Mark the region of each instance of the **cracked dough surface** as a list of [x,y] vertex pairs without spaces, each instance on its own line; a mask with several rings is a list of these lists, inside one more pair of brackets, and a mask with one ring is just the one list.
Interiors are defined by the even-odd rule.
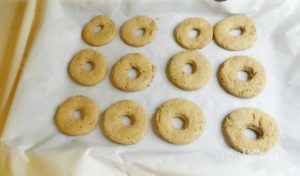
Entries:
[[[154,76],[156,69],[155,65],[152,65],[148,59],[143,55],[138,53],[132,53],[124,56],[113,66],[110,77],[112,84],[117,88],[123,91],[139,91],[149,86]],[[131,78],[127,75],[130,69],[134,69],[137,73],[137,74],[136,78]]]
[[[123,41],[127,44],[131,46],[137,47],[141,47],[152,42],[157,32],[157,26],[155,22],[151,17],[145,16],[137,16],[135,17],[130,19],[123,24],[120,30],[120,35]],[[142,36],[138,36],[134,33],[138,30],[142,30],[143,32]]]
[[[244,15],[235,15],[226,18],[217,23],[214,27],[214,32],[213,30],[215,40],[218,45],[225,49],[233,51],[238,51],[243,50],[249,48],[253,45],[256,40],[256,27],[254,22],[248,17]],[[237,36],[232,35],[229,33],[233,30],[240,30],[241,34]]]
[[[266,113],[258,109],[252,108],[242,108],[234,111],[227,115],[224,120],[223,125],[223,129],[224,135],[231,147],[240,152],[248,154],[259,154],[264,153],[270,150],[276,143],[278,139],[279,135],[279,129],[275,121]],[[255,131],[257,135],[257,139],[251,139],[246,137],[243,132],[247,128]]]
[[[266,83],[266,76],[265,71],[262,65],[256,60],[250,57],[246,56],[234,56],[226,60],[219,68],[217,76],[218,76],[218,80],[220,84],[224,89],[226,91],[232,95],[243,98],[250,98],[255,96],[259,94],[263,89]],[[243,71],[248,74],[248,80],[243,80],[238,78],[238,72]]]

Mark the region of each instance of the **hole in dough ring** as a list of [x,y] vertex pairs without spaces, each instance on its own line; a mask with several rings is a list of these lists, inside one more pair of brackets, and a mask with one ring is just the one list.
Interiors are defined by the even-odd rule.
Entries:
[[[156,70],[155,66],[151,64],[147,58],[141,54],[137,53],[132,53],[124,56],[113,66],[110,77],[112,84],[117,88],[123,91],[139,91],[149,86],[152,80]],[[132,69],[136,69],[137,74],[136,78],[133,79],[128,76],[128,72]]]
[[[87,23],[82,32],[82,36],[86,43],[87,43],[93,46],[102,46],[110,42],[115,36],[116,31],[116,27],[114,23],[109,17],[103,16],[98,16],[94,17]],[[94,29],[100,26],[101,30],[96,32],[95,33]]]
[[[91,86],[95,85],[101,81],[102,80],[103,80],[106,75],[108,70],[108,66],[107,62],[102,54],[99,53],[94,50],[90,49],[84,49],[79,52],[74,56],[69,64],[68,70],[69,72],[70,77],[76,82],[81,85],[86,86]],[[92,67],[90,71],[85,70],[85,64],[87,63],[91,64]]]
[[[178,24],[174,31],[175,39],[179,45],[186,49],[197,49],[202,48],[208,44],[212,39],[213,37],[213,26],[205,20],[201,18],[189,18]],[[191,30],[196,30],[200,34],[195,37],[190,37],[188,32],[193,31]]]
[[[97,123],[99,115],[99,109],[96,102],[90,98],[89,98],[85,96],[73,96],[68,99],[59,106],[56,112],[55,118],[54,120],[57,127],[62,133],[73,136],[86,134],[90,132],[90,131],[94,129]],[[80,110],[82,115],[80,119],[76,120],[73,116],[73,112]]]
[[[279,135],[279,129],[276,123],[269,115],[262,111],[258,109],[250,108],[241,108],[231,112],[230,114],[226,116],[223,122],[223,130],[224,136],[227,141],[231,147],[240,152],[251,155],[264,153],[270,150],[276,143],[278,139]],[[255,131],[258,136],[256,139],[247,138],[243,132],[247,128]]]
[[[218,80],[220,84],[224,90],[232,95],[243,98],[250,98],[255,96],[259,94],[263,89],[265,85],[266,79],[265,72],[263,66],[259,62],[252,58],[245,56],[235,56],[228,59],[219,67],[218,74]],[[243,71],[248,73],[249,80],[242,80],[238,78],[238,72]]]
[[[147,115],[143,108],[136,102],[131,100],[123,100],[114,104],[110,107],[104,112],[103,117],[102,125],[104,133],[109,139],[117,143],[122,144],[134,144],[139,142],[143,138],[148,126]],[[122,123],[122,116],[127,116],[131,118],[131,123],[128,127]]]
[[[163,139],[170,143],[177,144],[187,144],[192,142],[198,138],[202,133],[204,131],[205,121],[204,115],[201,109],[196,104],[191,101],[184,99],[173,99],[166,102],[159,107],[156,112],[154,116],[154,123],[158,133]],[[184,122],[184,126],[181,130],[177,128],[172,125],[172,120],[176,117],[180,117]]]
[[[234,15],[236,16],[231,16],[222,20],[215,25],[214,28],[214,37],[217,44],[223,48],[228,50],[235,51],[243,50],[251,47],[256,40],[256,29],[255,24],[249,17],[242,15]],[[235,30],[235,29],[239,29],[241,31],[241,35],[237,36],[230,35],[230,31]]]
[[[211,73],[211,67],[209,63],[203,55],[196,51],[188,50],[180,52],[171,58],[168,64],[167,68],[167,72],[169,80],[175,85],[180,88],[184,90],[196,90],[204,86],[208,81],[210,77]],[[192,67],[192,73],[188,73],[184,72],[184,68],[183,70],[185,64],[190,64]]]
[[[131,46],[137,47],[141,47],[153,41],[157,31],[157,26],[154,20],[151,18],[147,16],[137,16],[135,17],[130,19],[123,24],[120,30],[120,35],[123,41],[127,44]],[[134,32],[138,30],[142,30],[144,31],[143,35],[139,36],[137,36]]]

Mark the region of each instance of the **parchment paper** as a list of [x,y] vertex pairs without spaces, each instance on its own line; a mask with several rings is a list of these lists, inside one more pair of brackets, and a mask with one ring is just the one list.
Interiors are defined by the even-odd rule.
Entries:
[[[136,175],[151,176],[158,175],[171,176],[194,175],[213,176],[217,175],[230,176],[247,175],[264,176],[295,176],[300,175],[300,66],[300,21],[299,0],[282,0],[266,1],[260,0],[228,1],[220,3],[209,0],[160,0],[114,0],[84,0],[80,1],[48,0],[46,4],[43,20],[19,83],[1,140],[1,144],[6,146],[11,176],[97,176],[101,175],[112,176]],[[150,121],[155,110],[161,103],[173,98],[185,98],[193,101],[201,107],[205,114],[206,122],[205,131],[199,139],[189,145],[171,145],[157,137],[150,126],[143,140],[139,144],[127,146],[116,144],[105,138],[98,127],[87,135],[72,137],[66,136],[59,132],[52,121],[57,107],[69,97],[75,95],[86,95],[96,100],[102,112],[112,104],[123,99],[132,99],[138,101],[146,110]],[[257,29],[257,40],[253,47],[243,51],[231,52],[218,47],[213,41],[199,52],[206,56],[213,68],[213,75],[204,88],[194,92],[182,91],[169,82],[165,73],[165,67],[170,57],[183,50],[173,39],[173,30],[178,23],[189,17],[201,17],[214,24],[228,16],[241,13],[248,15],[255,21]],[[111,85],[108,76],[99,84],[93,87],[84,87],[72,82],[67,73],[67,66],[73,55],[84,48],[92,48],[100,52],[106,57],[110,67],[121,57],[127,53],[136,52],[142,53],[156,65],[157,71],[151,86],[142,91],[133,93],[121,92]],[[240,107],[256,107],[268,113],[277,121],[281,131],[279,141],[271,151],[261,156],[249,156],[241,154],[232,149],[225,143],[221,130],[222,120],[228,113]],[[118,34],[110,44],[100,47],[90,47],[81,38],[82,27],[93,17],[102,14],[106,15],[114,20],[118,28],[127,20],[138,15],[147,15],[155,19],[158,26],[158,32],[154,41],[142,48],[131,47],[122,42]],[[229,57],[236,55],[246,55],[258,59],[266,69],[267,83],[262,93],[251,99],[240,99],[227,94],[219,85],[216,78],[216,72],[219,65]]]

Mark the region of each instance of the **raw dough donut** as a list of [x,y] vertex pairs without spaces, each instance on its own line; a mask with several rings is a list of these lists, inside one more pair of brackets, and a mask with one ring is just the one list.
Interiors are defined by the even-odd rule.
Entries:
[[[95,85],[101,81],[105,76],[108,70],[108,65],[104,57],[99,53],[91,49],[84,49],[79,52],[74,56],[69,64],[69,69],[68,67],[70,77],[76,82],[84,86],[91,86]],[[85,70],[85,64],[90,64],[91,66],[91,70]]]
[[[141,54],[137,53],[132,53],[124,56],[114,65],[110,76],[112,84],[117,88],[124,91],[138,91],[143,89],[148,86],[151,82],[153,77],[156,70],[155,66],[151,64],[147,58]],[[134,69],[137,73],[137,77],[135,78],[131,78],[127,75],[130,69]]]
[[[87,97],[83,96],[73,96],[65,101],[65,102],[58,107],[55,117],[55,123],[57,127],[62,133],[73,136],[85,134],[89,132],[94,129],[97,123],[99,115],[99,109],[95,101]],[[73,113],[76,111],[80,111],[81,117],[82,118],[78,119],[78,120],[74,118]]]
[[[229,93],[235,96],[243,98],[250,98],[255,96],[259,94],[263,89],[265,85],[266,79],[265,72],[263,66],[259,62],[252,58],[245,56],[235,56],[226,60],[220,67],[218,73],[218,78],[219,82],[224,89]],[[242,80],[237,77],[239,71],[247,72],[248,76],[248,80]]]
[[[202,48],[208,44],[212,39],[213,35],[213,26],[205,20],[201,18],[188,18],[176,26],[174,34],[175,35],[175,39],[179,45],[186,49],[197,49]],[[193,30],[196,30],[199,34],[195,37],[191,37],[189,36],[189,32]]]
[[[204,130],[205,122],[204,116],[201,109],[194,103],[188,100],[184,99],[173,99],[163,104],[158,108],[154,117],[155,128],[156,127],[159,134],[163,139],[170,143],[177,144],[185,144],[190,143],[197,139],[201,134]],[[185,122],[183,128],[179,129],[174,127],[171,122],[174,117],[179,117]]]
[[[242,15],[235,15],[224,19],[215,25],[214,30],[214,38],[218,45],[225,49],[227,49],[233,51],[237,51],[246,49],[251,47],[256,40],[256,29],[255,24],[249,17]],[[242,33],[238,36],[234,36],[230,34],[230,31],[234,30],[238,28],[241,32]]]
[[[143,137],[147,129],[148,122],[147,121],[147,115],[143,108],[136,102],[131,100],[123,100],[116,103],[110,107],[104,112],[103,119],[103,129],[104,133],[108,138],[117,143],[122,144],[134,144],[139,142]],[[122,123],[121,118],[123,116],[128,116],[131,120],[131,124],[128,126],[126,126]]]
[[[234,111],[225,117],[223,124],[223,129],[224,135],[229,144],[236,150],[240,152],[253,155],[254,154],[260,154],[268,151],[274,146],[278,139],[279,133],[279,129],[276,123],[269,115],[262,111],[258,109],[250,108],[242,108]],[[250,129],[256,132],[258,138],[254,139],[247,138],[243,133],[245,129]]]
[[[168,76],[170,81],[178,87],[184,90],[196,90],[204,86],[208,81],[210,77],[211,73],[211,67],[209,63],[205,58],[205,57],[198,52],[196,51],[187,50],[179,53],[172,57],[167,67]],[[192,68],[192,72],[188,73],[184,72],[183,68],[185,64],[190,64]]]
[[[137,16],[135,17],[130,19],[124,23],[120,30],[121,37],[125,43],[131,46],[138,47],[144,46],[145,45],[149,43],[153,40],[155,36],[157,31],[157,27],[155,21],[151,18],[147,16]],[[138,30],[142,30],[143,32],[142,36],[138,36],[134,33]]]
[[[109,17],[105,16],[95,16],[97,17],[93,17],[90,21],[84,28],[82,34],[83,39],[89,44],[93,46],[101,46],[106,44],[110,42],[115,36],[116,31],[116,27],[114,23]],[[97,28],[99,28],[99,31],[96,31]]]

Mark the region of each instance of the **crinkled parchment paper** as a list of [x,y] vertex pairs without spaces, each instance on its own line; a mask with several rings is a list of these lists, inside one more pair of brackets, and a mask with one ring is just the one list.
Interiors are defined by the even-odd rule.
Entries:
[[[6,148],[2,156],[8,156],[9,167],[7,172],[14,176],[97,176],[102,175],[113,176],[134,175],[138,176],[169,175],[238,176],[295,176],[300,175],[300,68],[300,2],[295,0],[280,0],[268,1],[260,0],[228,1],[220,3],[210,0],[115,0],[85,0],[81,1],[51,0],[46,2],[43,19],[21,77],[1,140],[2,145]],[[189,145],[171,145],[157,137],[150,126],[141,143],[128,146],[116,144],[105,138],[98,127],[87,135],[75,137],[65,136],[58,131],[52,121],[57,107],[67,98],[75,95],[86,95],[96,100],[102,112],[113,103],[123,99],[132,99],[138,101],[146,110],[150,121],[155,110],[162,103],[173,98],[186,98],[194,101],[203,109],[206,119],[205,131],[199,139]],[[213,67],[213,75],[205,87],[197,91],[189,92],[178,89],[169,82],[165,73],[166,64],[170,57],[183,49],[174,41],[172,30],[178,23],[189,17],[201,17],[214,24],[228,16],[239,13],[246,14],[255,21],[257,28],[257,40],[253,47],[244,51],[232,52],[222,49],[212,42],[204,48],[198,51],[205,55]],[[144,54],[157,66],[157,72],[151,86],[141,92],[129,93],[121,92],[111,85],[108,76],[99,84],[93,87],[83,87],[73,82],[67,74],[68,63],[74,54],[84,48],[92,48],[105,55],[110,67],[122,56],[128,53],[137,52]],[[256,107],[268,113],[278,122],[281,131],[279,142],[269,153],[259,156],[249,156],[241,154],[232,149],[225,143],[221,130],[221,123],[226,114],[239,107]],[[137,15],[148,15],[155,19],[158,26],[158,32],[155,39],[152,43],[141,48],[130,47],[123,43],[118,35],[110,44],[100,47],[89,47],[81,38],[82,27],[93,17],[100,14],[107,15],[114,20],[118,28],[128,19]],[[216,72],[219,65],[228,57],[241,54],[253,57],[259,60],[266,69],[267,83],[262,93],[251,99],[240,99],[227,94],[219,85],[216,78]]]

